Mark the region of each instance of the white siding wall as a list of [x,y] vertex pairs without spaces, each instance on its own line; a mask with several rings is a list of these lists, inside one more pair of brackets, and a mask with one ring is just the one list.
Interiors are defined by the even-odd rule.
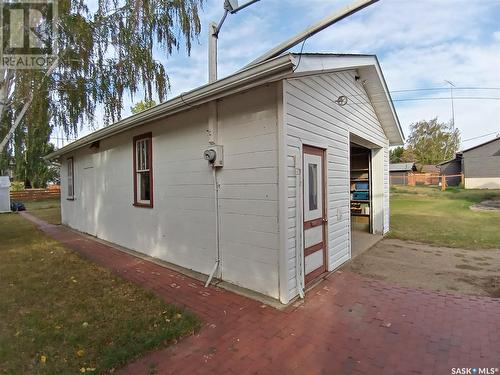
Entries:
[[[306,144],[327,148],[327,166],[328,244],[329,248],[328,261],[328,269],[332,271],[350,258],[350,222],[349,191],[350,187],[349,156],[349,134],[353,133],[384,149],[384,226],[384,231],[388,231],[389,209],[388,159],[388,141],[367,96],[365,91],[360,83],[355,83],[355,70],[334,73],[327,73],[290,79],[284,82],[284,121],[287,150],[287,172],[288,216],[287,220],[288,240],[287,252],[288,260],[288,281],[289,298],[293,298],[297,293],[296,276],[296,251],[295,246],[297,231],[297,224],[295,216],[296,199],[295,174],[293,167],[293,157],[295,156],[301,165],[301,145]],[[349,99],[348,105],[341,107],[333,102],[341,95],[346,95]]]
[[384,203],[383,201],[384,207],[384,223],[383,228],[384,226],[383,234],[386,234],[390,229],[390,182],[389,163],[390,165],[389,159],[390,155],[389,151],[389,147],[387,144],[384,148]]
[[[215,261],[215,209],[212,171],[201,154],[208,144],[208,106],[204,105],[101,141],[97,152],[85,149],[62,158],[62,221],[68,226],[154,257],[206,274],[210,273]],[[274,86],[262,87],[219,101],[219,143],[224,146],[224,167],[218,173],[220,188],[220,242],[223,279],[278,299],[278,252],[279,246],[277,194],[277,139],[276,90]],[[133,207],[132,137],[147,132],[153,132],[154,209]],[[74,155],[75,181],[75,201],[66,201],[67,179],[66,159]]]
[[224,146],[224,166],[220,172],[220,205],[222,276],[224,280],[279,298],[278,283],[279,234],[278,221],[278,156],[276,90],[276,84],[256,89],[247,93],[226,98],[220,101],[218,106],[219,118],[219,143]]
[[465,152],[463,155],[463,164],[465,179],[465,189],[500,189],[500,139],[496,139],[496,140]]

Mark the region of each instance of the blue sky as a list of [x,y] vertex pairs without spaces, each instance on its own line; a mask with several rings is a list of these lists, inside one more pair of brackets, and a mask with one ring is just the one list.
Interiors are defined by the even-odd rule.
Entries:
[[[459,88],[473,87],[478,89],[469,90],[461,89],[455,90],[455,124],[461,131],[463,140],[495,132],[500,133],[500,100],[484,99],[494,97],[500,99],[500,0],[380,0],[379,2],[311,37],[305,43],[303,52],[323,52],[377,54],[392,95],[406,136],[409,132],[409,125],[413,122],[438,116],[441,121],[450,121],[451,115],[450,90],[398,92],[398,90],[447,87],[445,80],[450,80]],[[219,36],[219,77],[227,76],[279,43],[344,5],[349,4],[351,0],[263,0],[234,15],[229,15]],[[207,29],[210,21],[218,22],[223,13],[223,0],[207,0],[201,13],[203,31],[188,57],[184,49],[165,59],[160,54],[156,57],[164,62],[171,84],[170,98],[207,82]],[[463,142],[463,148],[486,141],[496,135],[492,135]],[[127,98],[125,116],[129,114],[129,108],[132,102]],[[443,99],[397,101],[403,99],[423,99],[431,97]],[[300,51],[301,44],[292,50]],[[462,99],[471,97],[483,99]]]

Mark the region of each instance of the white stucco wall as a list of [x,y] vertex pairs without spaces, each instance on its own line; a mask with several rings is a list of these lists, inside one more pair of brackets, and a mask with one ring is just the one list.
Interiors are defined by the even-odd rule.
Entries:
[[[377,164],[373,166],[373,172],[382,171],[383,175],[373,179],[372,184],[378,184],[373,190],[382,194],[381,204],[374,206],[380,210],[376,214],[384,234],[389,228],[389,208],[388,141],[362,84],[354,81],[355,70],[320,74],[295,78],[286,80],[283,87],[284,129],[287,174],[286,178],[287,210],[287,251],[286,255],[288,299],[292,298],[298,294],[296,279],[297,271],[297,238],[300,234],[301,223],[297,226],[296,207],[301,204],[297,199],[296,178],[294,160],[301,169],[302,161],[302,145],[306,144],[327,148],[327,208],[328,224],[327,230],[328,250],[328,270],[333,270],[350,259],[350,191],[349,144],[350,136],[355,135],[364,139],[379,149],[376,158]],[[349,103],[342,108],[333,102],[342,94],[349,98]]]
[[[84,149],[62,157],[61,180],[62,192],[62,223],[68,226],[131,249],[209,275],[215,261],[215,209],[212,171],[201,154],[208,144],[208,104],[134,129],[101,141],[99,150]],[[224,166],[218,173],[219,182],[220,242],[222,278],[236,284],[279,299],[278,270],[279,236],[278,219],[278,179],[276,85],[270,85],[218,100],[219,123],[219,143],[224,146]],[[152,131],[153,146],[154,208],[133,207],[133,192],[132,137]],[[66,157],[74,156],[75,184],[75,201],[67,201],[67,172]]]

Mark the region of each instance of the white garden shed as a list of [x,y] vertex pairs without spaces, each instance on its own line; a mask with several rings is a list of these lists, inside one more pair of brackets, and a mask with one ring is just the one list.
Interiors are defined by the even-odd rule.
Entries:
[[9,176],[0,176],[0,213],[9,212],[11,211],[10,198],[10,188],[11,184]]
[[[376,56],[369,55],[286,54],[266,61],[194,90],[95,132],[47,156],[61,162],[62,223],[69,227],[165,261],[247,288],[287,303],[328,272],[333,271],[351,258],[351,227],[381,234],[389,231],[389,146],[403,144],[403,134]],[[213,165],[206,161],[213,157]]]

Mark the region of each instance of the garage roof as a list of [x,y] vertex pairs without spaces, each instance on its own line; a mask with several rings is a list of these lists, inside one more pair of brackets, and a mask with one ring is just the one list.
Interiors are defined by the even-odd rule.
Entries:
[[389,165],[389,171],[392,172],[400,172],[411,171],[415,171],[416,169],[415,163],[393,163]]
[[460,152],[464,153],[472,150],[486,145],[496,141],[500,141],[500,137],[496,137],[496,138],[490,140],[482,143],[473,147],[471,147]]

